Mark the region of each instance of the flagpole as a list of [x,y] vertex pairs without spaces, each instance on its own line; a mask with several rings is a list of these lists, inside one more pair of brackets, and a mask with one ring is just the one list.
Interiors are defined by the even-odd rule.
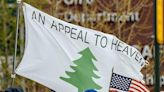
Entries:
[[154,70],[155,74],[155,82],[154,80],[155,84],[154,91],[156,92],[160,92],[160,62],[159,57],[160,59],[159,49],[159,45],[157,41],[157,0],[153,0],[154,2],[154,24],[153,22],[154,26],[154,37],[155,39],[154,40],[155,44],[154,42],[155,46],[155,59],[154,63],[155,61],[155,67],[154,65],[155,72]]
[[16,23],[16,28],[15,41],[14,52],[13,61],[12,65],[13,64],[11,77],[12,79],[11,83],[11,87],[13,87],[15,76],[15,65],[17,54],[17,47],[18,43],[17,45],[18,39],[18,34],[19,26],[19,22],[20,8],[22,0],[17,0],[17,10]]

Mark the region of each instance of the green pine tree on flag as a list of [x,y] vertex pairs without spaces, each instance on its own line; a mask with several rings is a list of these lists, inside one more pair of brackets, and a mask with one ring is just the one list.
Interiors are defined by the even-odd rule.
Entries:
[[84,92],[89,89],[97,89],[97,90],[101,89],[101,86],[100,86],[94,82],[93,78],[97,78],[95,79],[101,78],[95,74],[94,71],[98,71],[93,62],[93,60],[96,61],[96,59],[94,55],[92,53],[89,48],[87,48],[82,51],[78,53],[82,55],[79,59],[78,59],[73,62],[78,66],[69,66],[76,72],[70,72],[66,71],[66,74],[71,78],[67,78],[61,77],[59,78],[62,79],[64,81],[69,83],[78,88],[78,92]]

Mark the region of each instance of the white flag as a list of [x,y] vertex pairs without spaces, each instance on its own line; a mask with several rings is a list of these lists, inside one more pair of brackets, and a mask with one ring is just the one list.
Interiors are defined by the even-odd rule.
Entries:
[[109,34],[107,34],[90,29],[71,24],[63,21],[59,19],[53,17],[25,3],[23,6],[25,22],[26,30],[26,43],[25,52],[23,58],[16,71],[17,74],[25,77],[35,81],[44,85],[58,92],[88,92],[88,90],[93,90],[96,92],[108,92],[109,90],[110,82],[113,71],[124,76],[132,78],[137,80],[142,81],[142,75],[140,71],[143,66],[145,65],[145,61],[139,52],[134,48],[121,41],[114,36]]

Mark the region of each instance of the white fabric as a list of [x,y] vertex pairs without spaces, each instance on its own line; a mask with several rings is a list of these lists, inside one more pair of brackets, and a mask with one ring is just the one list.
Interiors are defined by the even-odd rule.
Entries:
[[[111,75],[113,71],[118,74],[132,78],[142,81],[142,75],[140,71],[143,66],[145,65],[145,61],[139,52],[134,48],[121,41],[114,36],[109,34],[107,34],[90,29],[71,24],[63,21],[59,19],[53,17],[33,7],[25,3],[23,6],[25,22],[26,30],[26,43],[25,52],[22,60],[16,70],[17,74],[25,77],[35,81],[44,85],[58,92],[78,92],[78,89],[74,86],[60,79],[61,76],[67,78],[71,77],[66,74],[66,71],[73,72],[75,71],[69,66],[76,66],[74,62],[82,56],[78,53],[81,51],[88,47],[89,47],[94,56],[96,57],[97,61],[93,62],[98,70],[93,72],[101,78],[92,78],[96,83],[102,87],[98,92],[108,92],[109,88]],[[68,32],[71,28],[73,32]],[[117,42],[117,46],[113,44]],[[56,25],[58,26],[52,26],[52,24]],[[127,49],[124,48],[127,47]]]

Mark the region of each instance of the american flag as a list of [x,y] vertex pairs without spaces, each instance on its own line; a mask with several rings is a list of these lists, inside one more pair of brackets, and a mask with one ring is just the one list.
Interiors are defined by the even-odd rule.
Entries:
[[113,73],[112,76],[110,84],[110,88],[109,92],[150,92],[144,84],[136,80],[126,77],[123,76],[115,73]]

